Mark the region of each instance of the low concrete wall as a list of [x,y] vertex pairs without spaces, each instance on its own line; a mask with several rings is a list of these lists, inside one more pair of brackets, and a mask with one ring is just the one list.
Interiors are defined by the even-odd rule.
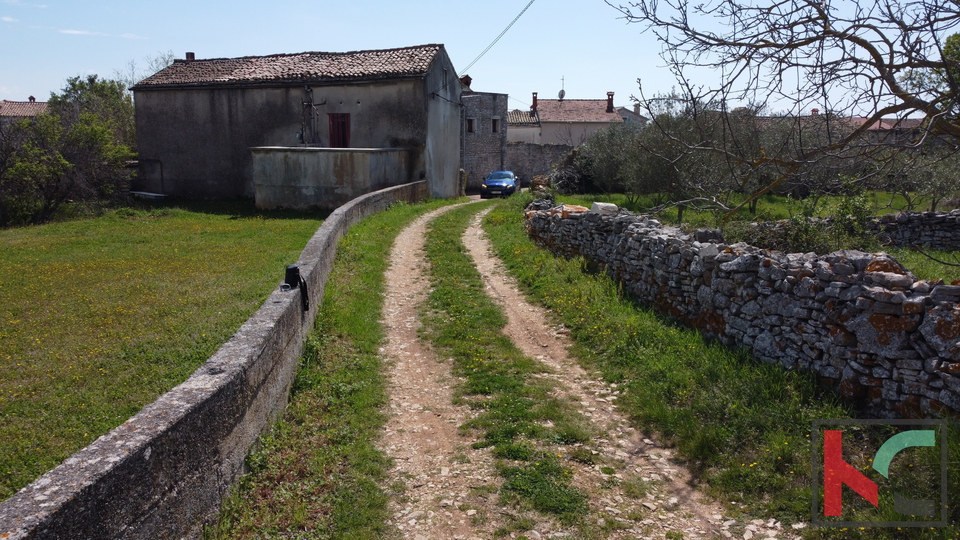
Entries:
[[307,283],[311,302],[308,312],[302,311],[299,291],[275,291],[239,331],[185,382],[165,394],[122,425],[92,443],[0,505],[0,539],[45,538],[147,539],[197,537],[204,520],[210,517],[242,471],[244,459],[255,440],[269,426],[285,406],[305,337],[311,330],[334,260],[338,240],[355,223],[397,201],[416,201],[427,197],[427,182],[418,182],[370,193],[345,204],[332,213],[308,243],[299,260],[301,273]]
[[402,148],[357,148],[257,147],[252,149],[253,159],[252,165],[256,207],[262,209],[284,208],[305,209],[316,207],[322,209],[333,209],[362,194],[412,181],[415,150]]
[[748,348],[756,357],[794,369],[808,369],[818,374],[821,381],[838,389],[841,395],[874,416],[914,418],[942,415],[960,415],[960,287],[917,279],[888,254],[839,251],[826,255],[773,252],[745,244],[725,245],[703,230],[691,236],[650,218],[623,211],[609,215],[568,208],[527,212],[526,231],[537,244],[565,256],[581,256],[600,265],[632,295],[662,313],[726,342]]

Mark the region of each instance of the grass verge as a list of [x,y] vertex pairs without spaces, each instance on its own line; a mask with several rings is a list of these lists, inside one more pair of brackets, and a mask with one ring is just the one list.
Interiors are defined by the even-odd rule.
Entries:
[[396,235],[416,216],[450,202],[442,200],[418,205],[398,204],[355,225],[341,241],[315,329],[309,339],[292,390],[289,406],[271,432],[260,439],[260,447],[247,458],[249,471],[223,505],[218,521],[205,531],[205,538],[315,538],[336,539],[379,538],[387,536],[386,517],[387,495],[379,486],[388,465],[387,458],[373,445],[383,425],[386,381],[379,350],[385,335],[380,321],[384,287],[383,276],[389,262],[389,252]]
[[282,278],[284,266],[294,262],[321,222],[317,214],[267,214],[255,212],[251,204],[235,202],[192,206],[123,208],[94,219],[0,230],[0,501],[6,498],[106,432],[120,424],[164,392],[183,381],[241,326]]
[[504,502],[558,517],[564,523],[576,523],[587,510],[586,496],[570,485],[571,471],[561,463],[562,446],[585,442],[591,435],[589,424],[570,404],[554,396],[552,382],[531,376],[545,371],[546,367],[521,353],[502,330],[507,321],[503,312],[486,294],[482,280],[460,239],[469,222],[483,206],[471,205],[438,217],[431,225],[427,240],[427,257],[430,262],[433,290],[429,298],[429,312],[424,318],[425,332],[439,352],[453,359],[453,373],[462,380],[457,392],[458,398],[477,411],[477,416],[462,427],[476,432],[481,439],[473,445],[477,448],[492,447],[503,482],[500,493]]
[[[617,286],[605,276],[585,273],[583,260],[558,258],[534,245],[523,232],[522,209],[530,199],[519,195],[498,206],[487,217],[484,224],[499,256],[529,295],[554,312],[558,320],[571,329],[576,355],[626,392],[617,405],[640,429],[661,434],[687,462],[699,482],[726,503],[731,511],[746,518],[777,519],[789,523],[810,521],[811,483],[811,426],[814,419],[840,419],[853,417],[833,394],[820,388],[810,373],[789,371],[754,360],[747,354],[706,341],[698,333],[672,325],[621,295]],[[950,508],[951,527],[933,530],[868,528],[864,530],[806,529],[806,536],[818,538],[897,538],[902,537],[957,538],[960,512]],[[955,432],[950,439],[950,471],[948,486],[952,501],[960,495],[960,446]],[[907,485],[928,485],[940,470],[930,461],[920,459],[903,479]],[[866,433],[861,440],[864,447],[872,447],[885,436],[881,433]],[[860,513],[868,509],[856,509],[864,518],[883,519],[883,515]]]

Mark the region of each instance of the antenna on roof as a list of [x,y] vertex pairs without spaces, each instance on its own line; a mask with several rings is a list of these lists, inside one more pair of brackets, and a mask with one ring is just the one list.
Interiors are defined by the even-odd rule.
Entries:
[[563,100],[565,96],[564,83],[564,77],[561,78],[562,87],[559,93],[558,94],[558,98],[561,102]]

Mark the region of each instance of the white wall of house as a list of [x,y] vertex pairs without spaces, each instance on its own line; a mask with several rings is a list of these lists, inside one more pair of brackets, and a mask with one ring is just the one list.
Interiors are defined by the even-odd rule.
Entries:
[[599,130],[611,125],[607,122],[546,122],[541,119],[540,137],[539,144],[562,144],[574,146],[578,146],[584,143],[594,133]]
[[507,142],[518,142],[536,144],[541,144],[540,126],[510,126],[507,132]]

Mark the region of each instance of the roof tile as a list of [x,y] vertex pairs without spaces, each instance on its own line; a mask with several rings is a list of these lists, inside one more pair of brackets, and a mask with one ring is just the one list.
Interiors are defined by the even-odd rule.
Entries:
[[535,112],[515,109],[508,112],[507,118],[508,126],[518,127],[531,126],[539,126],[540,124],[539,119]]
[[568,99],[562,100],[540,99],[537,103],[537,110],[541,122],[593,122],[612,123],[623,122],[622,118],[616,110],[610,113],[606,112],[607,106],[607,99],[592,100]]
[[425,75],[437,54],[444,48],[442,44],[425,45],[394,49],[358,51],[341,53],[313,52],[232,58],[185,60],[177,60],[171,65],[138,83],[133,89],[170,86],[204,86],[209,85],[278,82],[326,82],[392,78],[396,77]]
[[0,104],[0,117],[13,118],[23,118],[34,117],[47,111],[47,103],[34,101],[13,101],[3,100]]

